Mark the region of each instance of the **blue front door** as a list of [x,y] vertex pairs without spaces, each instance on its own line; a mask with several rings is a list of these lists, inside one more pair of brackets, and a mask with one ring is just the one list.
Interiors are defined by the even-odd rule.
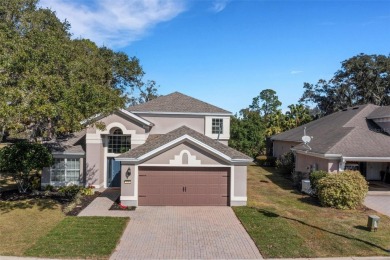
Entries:
[[107,158],[107,187],[120,187],[121,178],[120,169],[121,167],[120,162],[114,160],[114,158]]

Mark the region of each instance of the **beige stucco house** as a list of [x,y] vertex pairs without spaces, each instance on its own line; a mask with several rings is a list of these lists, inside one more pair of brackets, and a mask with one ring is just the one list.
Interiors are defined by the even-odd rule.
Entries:
[[105,124],[106,129],[102,131],[94,127],[88,127],[67,140],[63,140],[59,148],[54,150],[55,164],[50,168],[43,169],[42,185],[62,185],[75,184],[99,188],[118,187],[121,191],[120,199],[122,204],[131,206],[154,205],[245,205],[247,200],[246,189],[247,166],[253,159],[227,146],[230,135],[230,112],[180,93],[176,92],[169,95],[159,97],[146,103],[130,107],[126,110],[121,110],[99,120]]
[[[289,151],[295,152],[296,165],[294,170],[307,173],[315,170],[324,170],[330,172],[338,172],[348,169],[355,169],[360,170],[367,180],[379,180],[383,179],[383,173],[389,173],[390,159],[390,106],[379,106],[369,104],[348,108],[332,114],[291,130],[275,135],[271,139],[273,142],[273,156],[278,157]],[[311,139],[309,143],[305,144],[301,140],[306,127],[306,133]]]

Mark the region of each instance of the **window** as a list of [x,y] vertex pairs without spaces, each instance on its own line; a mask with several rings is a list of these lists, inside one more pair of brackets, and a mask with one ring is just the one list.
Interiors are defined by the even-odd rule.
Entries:
[[219,118],[213,118],[212,121],[212,134],[223,134],[223,119]]
[[80,159],[57,158],[56,158],[54,160],[54,165],[51,167],[50,172],[50,181],[53,182],[64,182],[66,183],[71,182],[75,184],[79,184],[80,182]]
[[115,129],[109,137],[108,135],[108,153],[123,153],[131,149],[131,136],[126,135],[128,136],[123,135],[123,133],[121,129]]

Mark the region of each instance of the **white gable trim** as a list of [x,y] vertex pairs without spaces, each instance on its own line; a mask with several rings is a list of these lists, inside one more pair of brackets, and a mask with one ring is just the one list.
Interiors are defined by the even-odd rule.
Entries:
[[172,141],[153,150],[143,155],[138,158],[116,158],[115,160],[119,161],[128,162],[138,162],[146,159],[164,150],[176,145],[176,144],[180,143],[185,140],[187,140],[193,143],[218,156],[230,162],[251,162],[251,160],[241,159],[233,159],[221,152],[192,137],[186,134]]
[[[130,112],[124,109],[121,109],[115,112],[119,112],[118,111],[122,113],[128,117],[129,117],[145,125],[150,126],[154,126],[154,124],[146,120],[141,117]],[[99,119],[106,118],[101,116],[103,115],[99,114],[98,114],[96,115],[91,117],[85,120],[81,121],[81,124],[85,124],[94,119],[101,120]],[[98,119],[96,119],[100,117],[102,118]]]
[[307,151],[297,150],[293,148],[291,150],[299,154],[308,155],[315,157],[326,159],[340,159],[342,156],[342,154],[323,154]]
[[139,116],[135,115],[135,114],[128,111],[124,109],[120,109],[119,111],[128,116],[129,117],[130,117],[148,126],[154,126],[154,124],[146,120]]
[[390,162],[390,157],[342,157],[342,161],[347,162],[345,161],[350,161],[367,162]]

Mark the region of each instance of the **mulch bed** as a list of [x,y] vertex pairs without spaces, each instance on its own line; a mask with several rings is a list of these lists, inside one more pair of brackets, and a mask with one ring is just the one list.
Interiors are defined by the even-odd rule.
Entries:
[[[100,192],[96,192],[92,195],[84,196],[81,198],[81,203],[76,205],[72,210],[66,213],[67,216],[76,216],[92,202],[96,197],[100,196],[101,193]],[[61,206],[63,207],[64,208],[68,205],[66,204]]]
[[[57,202],[61,205],[62,211],[73,201],[68,198],[61,195],[57,192],[51,192],[47,193],[43,192],[35,193],[20,193],[16,190],[9,190],[0,193],[0,200],[5,201],[19,201],[29,199],[51,199]],[[101,192],[96,192],[92,195],[88,195],[81,198],[81,203],[76,205],[72,210],[66,213],[67,216],[76,216],[93,201],[96,197],[100,196]]]

